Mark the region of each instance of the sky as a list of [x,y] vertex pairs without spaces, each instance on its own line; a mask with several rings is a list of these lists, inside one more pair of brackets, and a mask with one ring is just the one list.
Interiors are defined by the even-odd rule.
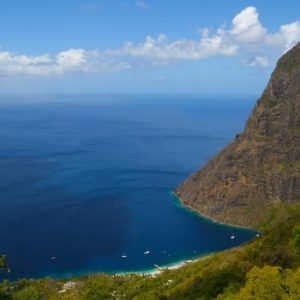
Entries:
[[65,93],[141,94],[145,93],[164,94],[240,95],[259,95],[265,86],[278,58],[300,41],[300,0],[259,0],[255,1],[237,0],[101,0],[53,0],[49,1],[31,0],[0,0],[0,94]]

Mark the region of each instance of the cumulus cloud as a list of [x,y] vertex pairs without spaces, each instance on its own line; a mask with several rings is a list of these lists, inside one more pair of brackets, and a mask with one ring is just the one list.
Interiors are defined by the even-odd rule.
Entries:
[[0,72],[1,74],[5,73],[9,75],[21,74],[36,75],[43,75],[60,74],[69,71],[81,70],[83,71],[88,68],[87,63],[87,52],[82,49],[72,49],[65,51],[61,52],[54,57],[52,57],[48,54],[43,55],[34,57],[33,56],[21,55],[9,52],[0,52]]
[[90,51],[82,49],[68,49],[70,50],[63,51],[54,56],[50,56],[49,54],[45,54],[38,56],[19,55],[11,52],[0,52],[0,75],[35,75],[39,76],[56,75],[73,72],[83,72],[87,73],[91,72],[108,71],[118,71],[130,69],[130,65],[126,62],[118,61],[104,53],[102,53],[96,50]]
[[284,25],[281,26],[279,32],[272,34],[267,37],[267,43],[274,47],[276,47],[284,49],[284,51],[288,51],[291,48],[298,42],[300,41],[300,22],[298,21],[292,23]]
[[266,67],[270,65],[270,61],[274,61],[282,54],[300,41],[300,22],[295,22],[281,26],[277,32],[271,33],[262,25],[259,19],[259,15],[255,7],[247,7],[234,17],[229,28],[222,26],[214,31],[208,28],[203,28],[199,30],[201,37],[197,40],[192,40],[182,39],[174,41],[169,41],[168,37],[162,34],[155,38],[148,36],[144,42],[138,44],[126,43],[123,48],[115,52],[119,55],[142,58],[158,63],[162,62],[178,60],[198,60],[211,57],[224,56],[239,56],[243,66],[253,66]]
[[[255,7],[247,7],[236,15],[229,26],[222,26],[214,30],[207,28],[199,29],[200,35],[197,39],[186,39],[170,40],[166,35],[161,34],[156,37],[147,36],[144,41],[136,44],[127,41],[122,48],[103,51],[97,50],[75,49],[66,50],[54,55],[45,54],[37,56],[24,55],[0,50],[0,75],[34,75],[39,76],[56,75],[74,72],[114,72],[128,70],[135,68],[160,66],[177,61],[188,60],[201,60],[213,57],[238,57],[243,66],[265,68],[274,63],[277,58],[300,41],[300,22],[297,21],[280,26],[277,32],[269,32],[262,24],[259,19],[259,15]],[[137,1],[136,4],[146,7],[148,3],[144,1]]]
[[255,7],[247,7],[232,19],[232,27],[228,34],[232,44],[238,45],[240,55],[248,56],[247,60],[251,61],[250,66],[260,66],[265,67],[269,65],[268,60],[277,59],[279,55],[280,55],[287,51],[297,43],[300,41],[300,22],[297,21],[289,24],[282,25],[277,32],[273,33],[269,32],[261,23],[259,19],[259,15]]
[[60,52],[56,57],[57,66],[58,66],[63,70],[70,70],[82,67],[84,68],[85,65],[87,61],[87,54],[85,50],[83,49],[71,49],[67,51]]
[[197,60],[206,58],[212,56],[230,56],[235,55],[237,50],[235,46],[226,44],[222,39],[222,35],[216,35],[209,37],[202,38],[200,41],[196,41],[183,39],[172,42],[170,42],[166,36],[161,34],[155,39],[150,36],[147,36],[144,42],[136,45],[130,43],[126,43],[123,48],[112,53],[118,56],[143,58],[155,62],[162,62],[178,60]]
[[232,28],[229,33],[236,42],[247,43],[262,43],[267,33],[267,31],[262,25],[259,20],[259,16],[257,11],[255,7],[248,7],[242,11],[232,19]]

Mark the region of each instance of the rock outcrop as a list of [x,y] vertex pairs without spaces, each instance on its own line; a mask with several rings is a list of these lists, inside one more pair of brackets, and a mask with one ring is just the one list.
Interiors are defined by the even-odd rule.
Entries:
[[279,60],[268,84],[246,124],[244,132],[236,136],[233,142],[214,157],[202,168],[189,177],[185,182],[176,189],[176,193],[180,198],[183,204],[221,222],[247,226],[255,226],[267,207],[277,202],[300,202],[300,43]]

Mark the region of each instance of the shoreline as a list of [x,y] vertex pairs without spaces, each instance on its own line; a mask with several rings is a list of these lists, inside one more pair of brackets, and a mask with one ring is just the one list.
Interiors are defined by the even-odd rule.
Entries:
[[[183,259],[176,262],[174,262],[164,265],[160,266],[158,265],[154,265],[153,268],[138,271],[138,270],[134,271],[114,272],[113,273],[107,272],[102,273],[102,272],[89,273],[89,275],[94,274],[104,274],[110,276],[142,276],[156,277],[160,275],[167,270],[176,270],[188,265],[194,263],[207,259],[213,255],[228,249],[225,249],[221,251],[204,254],[190,258]],[[238,229],[259,232],[253,228],[240,225],[233,224],[221,222],[200,212],[192,207],[188,205],[184,204],[180,197],[174,191],[169,193],[174,197],[174,204],[181,208],[194,214],[199,218],[205,219],[206,221],[224,226],[231,227]],[[240,245],[236,247],[240,247]]]
[[199,217],[207,220],[213,223],[235,228],[248,230],[257,231],[255,228],[229,223],[222,222],[214,218],[204,214],[197,210],[191,206],[184,203],[180,197],[180,196],[175,193],[177,192],[172,192],[173,197],[177,199],[177,204],[178,202],[179,206],[195,214]]
[[156,264],[154,269],[144,270],[143,271],[123,272],[112,274],[112,276],[132,276],[130,275],[144,276],[155,277],[161,275],[164,271],[169,270],[176,270],[181,268],[187,265],[201,261],[206,259],[215,253],[211,253],[211,254],[200,256],[196,258],[188,259],[165,265],[161,266],[157,265]]
[[[225,249],[220,251],[208,253],[199,254],[199,256],[195,256],[191,258],[187,258],[167,264],[162,266],[154,264],[153,267],[154,268],[141,270],[126,271],[104,272],[92,272],[84,273],[77,275],[70,274],[61,276],[51,275],[49,277],[55,278],[61,280],[87,276],[90,275],[95,275],[104,274],[110,276],[145,276],[154,277],[158,276],[167,270],[176,270],[193,263],[195,263],[206,259],[217,253],[221,252],[229,249]],[[227,223],[221,222],[200,212],[192,207],[188,205],[184,204],[180,197],[174,192],[169,192],[172,196],[174,200],[174,204],[178,206],[181,209],[183,209],[195,215],[199,218],[206,220],[209,222],[220,225],[245,230],[258,232],[257,230],[249,227]],[[44,278],[50,275],[47,275],[38,278]]]
[[[176,262],[161,266],[157,265],[154,269],[138,271],[118,272],[111,276],[126,276],[135,275],[155,277],[159,275],[166,270],[175,270],[183,267],[189,264],[204,260],[215,254],[213,251],[212,253],[204,255],[200,255],[199,257],[188,259],[186,259]],[[221,222],[200,212],[192,207],[183,203],[182,199],[177,195],[175,191],[169,193],[175,198],[176,202],[175,204],[181,208],[186,210],[194,214],[198,217],[206,220],[212,223],[234,228],[253,231],[257,232],[257,230],[253,228],[234,224]]]

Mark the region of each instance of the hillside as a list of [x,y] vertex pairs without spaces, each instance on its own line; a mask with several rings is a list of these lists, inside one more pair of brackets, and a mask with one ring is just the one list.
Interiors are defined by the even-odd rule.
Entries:
[[191,176],[181,185],[176,189],[176,193],[180,198],[183,204],[205,215],[222,222],[255,227],[258,221],[263,215],[265,209],[279,202],[292,203],[300,201],[300,43],[279,60],[268,84],[247,122],[244,132],[236,135],[234,141],[209,161],[206,165]]

